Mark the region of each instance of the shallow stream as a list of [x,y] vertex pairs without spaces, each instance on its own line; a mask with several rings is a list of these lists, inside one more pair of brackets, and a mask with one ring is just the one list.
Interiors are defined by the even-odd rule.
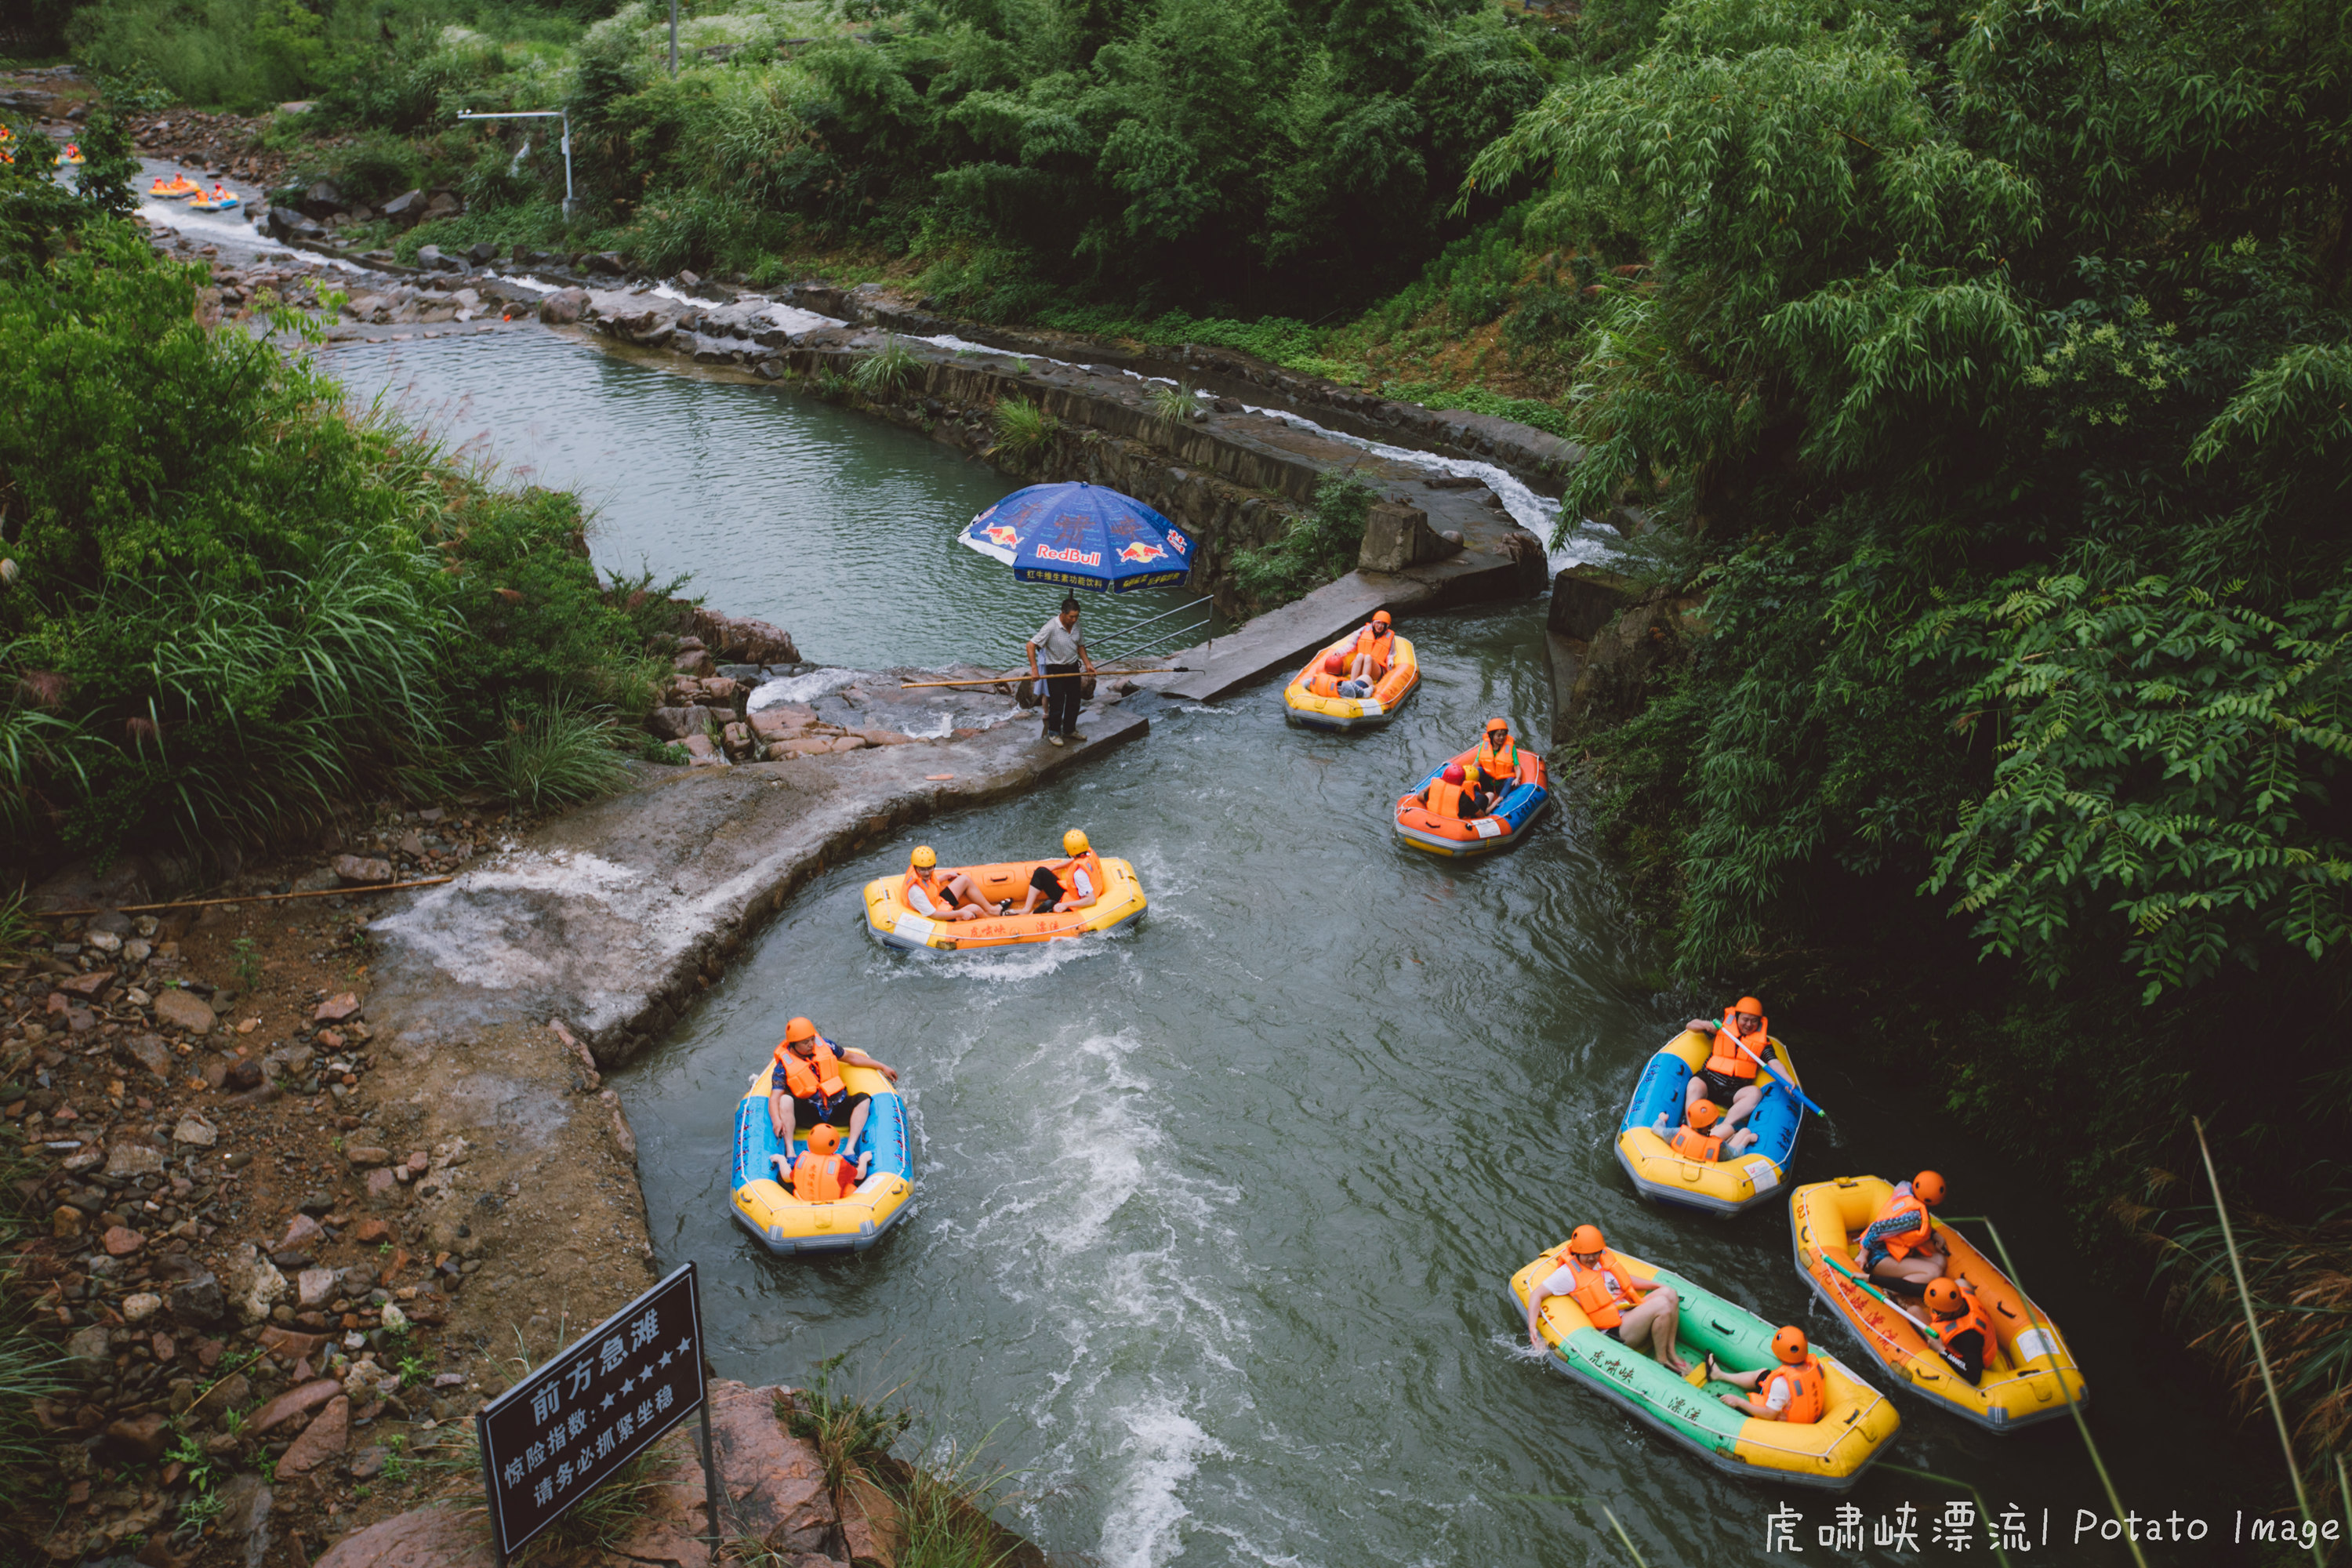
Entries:
[[[1387,814],[1401,788],[1495,711],[1539,726],[1549,705],[1538,605],[1407,622],[1428,677],[1391,730],[1349,740],[1286,729],[1272,683],[1214,704],[1157,708],[1149,737],[1022,800],[935,822],[814,879],[741,957],[667,1047],[616,1078],[635,1122],[660,1264],[699,1260],[719,1366],[733,1377],[804,1383],[834,1354],[850,1389],[893,1390],[982,1469],[1009,1468],[1007,1513],[1052,1550],[1114,1568],[1206,1564],[1359,1565],[1990,1562],[1980,1533],[1963,1556],[1937,1542],[1930,1523],[1968,1495],[2021,1510],[2032,1563],[2125,1563],[2121,1547],[2072,1544],[2077,1509],[2102,1510],[2099,1484],[2067,1424],[1994,1438],[1906,1399],[1897,1443],[1851,1498],[1866,1529],[1914,1508],[1918,1551],[1824,1543],[1835,1503],[1725,1479],[1528,1356],[1503,1291],[1509,1274],[1581,1221],[1864,1364],[1796,1275],[1783,1209],[1724,1223],[1639,1202],[1611,1153],[1616,1121],[1646,1058],[1682,1018],[1723,998],[1671,993],[1573,817],[1557,812],[1511,854],[1457,866],[1399,849]],[[919,437],[800,397],[638,365],[537,331],[335,349],[325,361],[363,397],[386,385],[525,478],[583,487],[602,510],[593,546],[606,566],[694,572],[714,605],[788,626],[808,658],[852,665],[939,660],[1014,645],[1049,604],[947,536],[1008,484]],[[2154,1549],[2156,1563],[2230,1562],[2231,1511],[2253,1493],[2236,1450],[2193,1438],[2212,1412],[2133,1302],[2101,1289],[2027,1175],[1938,1126],[1895,1045],[1822,1039],[1785,1000],[1773,1019],[1834,1121],[1808,1129],[1796,1176],[1941,1168],[1960,1214],[1993,1213],[2040,1302],[2068,1330],[2095,1390],[2092,1422],[2131,1507],[2218,1521],[2206,1546]],[[729,1219],[725,1166],[735,1101],[794,1013],[902,1069],[918,1144],[919,1195],[913,1217],[864,1258],[774,1261]],[[1069,825],[1139,867],[1152,910],[1121,936],[978,957],[886,954],[863,935],[857,889],[929,841],[948,865],[1046,854]],[[1769,1515],[1787,1502],[1802,1554],[1767,1552]],[[1173,595],[1087,608],[1103,619],[1155,613]]]

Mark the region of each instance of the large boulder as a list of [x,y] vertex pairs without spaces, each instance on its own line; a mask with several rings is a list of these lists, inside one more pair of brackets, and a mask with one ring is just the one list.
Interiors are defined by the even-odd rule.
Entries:
[[776,665],[800,663],[800,657],[789,633],[763,621],[727,616],[698,605],[692,613],[693,633],[719,661],[736,664]]
[[418,189],[411,189],[389,199],[379,210],[380,215],[404,227],[411,226],[422,218],[425,203],[424,194]]
[[1464,546],[1458,540],[1449,540],[1431,530],[1425,510],[1391,498],[1374,504],[1368,514],[1359,563],[1360,570],[1392,574],[1420,563],[1436,561],[1459,552]]
[[427,245],[420,247],[417,256],[417,265],[425,270],[454,273],[466,271],[465,262],[442,251],[438,246]]
[[825,1484],[822,1461],[811,1445],[786,1433],[775,1406],[781,1390],[721,1379],[709,1384],[713,1438],[730,1535],[755,1538],[771,1552],[820,1552],[839,1520]]
[[625,262],[621,253],[616,250],[587,254],[583,259],[582,266],[586,271],[600,275],[616,277],[625,276],[626,271]]
[[322,179],[311,184],[296,204],[306,216],[321,220],[340,213],[350,205],[348,199],[331,180]]
[[328,231],[324,226],[299,210],[273,205],[269,209],[265,226],[269,233],[280,238],[297,238],[315,241],[324,238]]
[[585,289],[567,288],[548,295],[541,300],[539,309],[541,319],[550,324],[570,324],[579,321],[587,306],[589,296]]
[[694,736],[707,734],[712,722],[724,723],[734,717],[731,713],[698,705],[685,707],[660,707],[650,710],[646,721],[647,729],[659,739],[674,742],[684,742]]

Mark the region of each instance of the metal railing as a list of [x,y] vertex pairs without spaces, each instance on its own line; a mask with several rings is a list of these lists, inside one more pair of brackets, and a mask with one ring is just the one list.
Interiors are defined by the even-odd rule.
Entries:
[[[1101,658],[1131,657],[1148,647],[1160,647],[1169,639],[1163,637],[1140,647],[1130,647],[1126,653],[1114,656],[1110,651],[1112,647],[1146,627],[1176,616],[1196,610],[1212,603],[1212,597],[1205,596],[1171,610],[1118,628],[1110,633],[1101,649],[1089,649]],[[1204,618],[1171,635],[1185,635],[1212,624],[1212,618]]]

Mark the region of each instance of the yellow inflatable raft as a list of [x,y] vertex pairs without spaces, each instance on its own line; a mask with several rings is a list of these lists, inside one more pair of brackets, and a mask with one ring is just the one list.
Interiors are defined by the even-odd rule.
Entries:
[[1892,1184],[1873,1175],[1801,1185],[1791,1196],[1790,1214],[1798,1265],[1822,1300],[1843,1318],[1868,1351],[1911,1391],[1991,1431],[2003,1433],[2064,1415],[2070,1405],[2087,1403],[2087,1387],[2072,1352],[2053,1323],[1965,1237],[1942,1222],[1933,1222],[1935,1234],[1948,1251],[1947,1277],[1969,1282],[2000,1343],[1989,1349],[1979,1386],[1970,1387],[1916,1323],[1856,1283],[1855,1242],[1894,1192]]
[[[929,948],[953,951],[993,948],[1070,938],[1117,929],[1141,917],[1148,903],[1132,865],[1120,858],[1101,857],[1105,886],[1094,903],[1072,911],[992,915],[968,921],[937,919],[919,914],[906,903],[907,877],[904,873],[875,879],[863,889],[868,934],[883,946],[902,949]],[[1038,867],[1059,865],[1058,861],[1033,860],[940,869],[946,877],[969,876],[992,902],[1020,904]]]
[[866,1250],[906,1212],[913,1192],[908,1123],[903,1100],[890,1081],[874,1068],[844,1064],[841,1069],[845,1088],[869,1095],[868,1113],[857,1143],[839,1151],[851,1161],[869,1152],[874,1156],[856,1191],[833,1203],[810,1203],[796,1197],[778,1177],[775,1158],[792,1159],[806,1141],[797,1134],[789,1142],[776,1135],[768,1100],[773,1060],[751,1078],[749,1089],[739,1104],[734,1156],[730,1176],[731,1207],[737,1220],[772,1252],[786,1255],[813,1252]]
[[1318,651],[1286,688],[1284,699],[1288,720],[1304,727],[1341,731],[1384,726],[1394,718],[1396,710],[1418,686],[1419,678],[1416,653],[1409,638],[1394,636],[1391,667],[1368,697],[1318,696],[1308,690],[1308,680],[1317,674],[1328,654],[1351,655],[1359,636],[1351,631],[1346,637]]
[[[1554,1353],[1551,1365],[1628,1409],[1633,1415],[1727,1473],[1784,1485],[1838,1491],[1849,1489],[1897,1430],[1901,1419],[1892,1402],[1816,1345],[1812,1351],[1827,1384],[1828,1405],[1820,1421],[1801,1425],[1762,1419],[1726,1406],[1717,1395],[1740,1391],[1726,1382],[1695,1387],[1643,1351],[1634,1351],[1594,1327],[1583,1310],[1565,1296],[1549,1296],[1537,1327]],[[1721,1364],[1740,1372],[1777,1364],[1770,1344],[1776,1326],[1680,1277],[1621,1252],[1617,1256],[1643,1281],[1672,1285],[1680,1300],[1679,1354],[1695,1363],[1711,1352]],[[1524,1331],[1526,1310],[1535,1285],[1553,1273],[1565,1241],[1514,1275],[1508,1287]]]

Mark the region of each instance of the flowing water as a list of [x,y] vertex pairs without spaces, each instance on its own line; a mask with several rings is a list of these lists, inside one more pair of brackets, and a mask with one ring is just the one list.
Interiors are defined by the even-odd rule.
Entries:
[[[2103,1510],[2099,1483],[2066,1423],[1997,1438],[1905,1398],[1899,1439],[1851,1498],[1866,1529],[1916,1509],[1917,1550],[1836,1546],[1834,1501],[1724,1479],[1528,1354],[1504,1282],[1580,1221],[1866,1365],[1796,1275],[1784,1209],[1723,1222],[1638,1201],[1611,1153],[1617,1119],[1647,1057],[1679,1021],[1724,999],[1669,992],[1574,818],[1557,811],[1512,853],[1457,865],[1401,850],[1387,822],[1402,787],[1496,711],[1538,724],[1548,707],[1539,605],[1411,621],[1425,683],[1390,731],[1346,739],[1286,729],[1272,682],[1213,704],[1159,707],[1148,737],[1023,799],[931,823],[811,882],[662,1048],[623,1074],[660,1262],[699,1261],[718,1363],[730,1376],[804,1384],[836,1353],[848,1387],[898,1395],[1013,1479],[1008,1514],[1053,1550],[1105,1564],[1434,1565],[1945,1562],[1930,1523],[1968,1491],[2021,1511],[2033,1563],[2125,1563],[2120,1546],[2073,1545],[2077,1510]],[[1044,596],[945,539],[1004,482],[916,437],[805,400],[636,365],[550,333],[506,333],[335,350],[325,361],[363,396],[386,384],[543,483],[580,484],[601,506],[600,562],[697,573],[716,605],[790,626],[810,657],[849,664],[940,659],[1025,632]],[[1937,1167],[1953,1179],[1955,1211],[1995,1214],[2030,1287],[2072,1337],[2095,1389],[2092,1422],[2130,1507],[2216,1521],[2205,1545],[2151,1549],[2156,1563],[2223,1562],[2248,1461],[2195,1440],[2212,1413],[2133,1302],[2115,1300],[2022,1173],[1937,1124],[1898,1047],[1819,1038],[1788,999],[1771,1011],[1832,1121],[1809,1128],[1796,1177]],[[794,1013],[902,1069],[919,1153],[917,1212],[865,1257],[775,1261],[730,1221],[725,1168],[736,1098]],[[863,935],[857,889],[929,841],[948,864],[1047,854],[1069,825],[1139,868],[1152,911],[1121,935],[983,956],[887,954]],[[1767,1552],[1769,1516],[1786,1502],[1802,1554]]]

